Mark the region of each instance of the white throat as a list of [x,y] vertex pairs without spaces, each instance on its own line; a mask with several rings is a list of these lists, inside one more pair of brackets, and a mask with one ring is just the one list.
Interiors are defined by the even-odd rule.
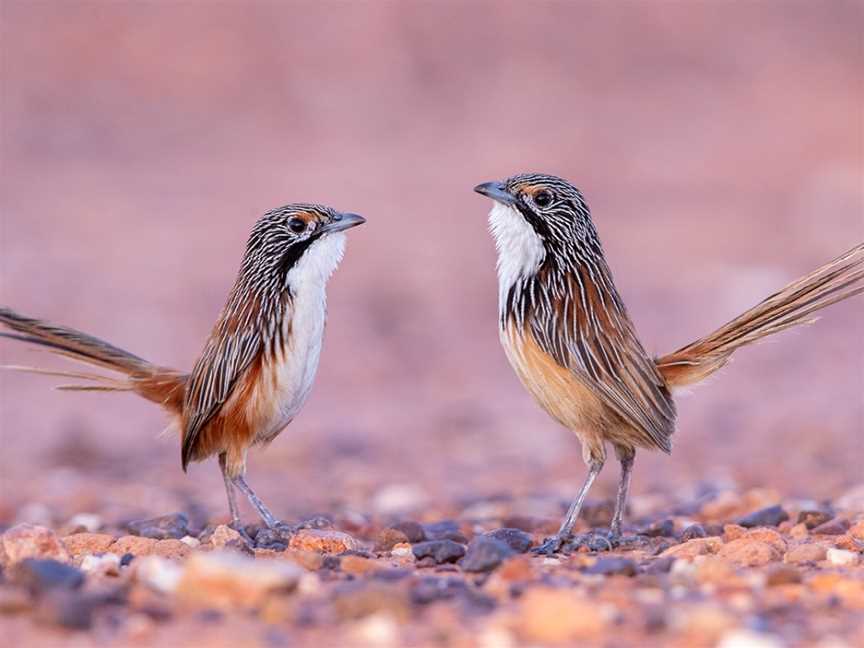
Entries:
[[346,237],[343,231],[328,234],[311,244],[287,275],[287,283],[295,291],[310,288],[323,289],[326,283],[341,261],[345,250]]
[[489,216],[490,230],[495,242],[498,255],[497,270],[499,281],[499,309],[504,308],[508,292],[520,277],[530,276],[538,270],[545,257],[545,250],[542,240],[530,225],[515,208],[495,202]]

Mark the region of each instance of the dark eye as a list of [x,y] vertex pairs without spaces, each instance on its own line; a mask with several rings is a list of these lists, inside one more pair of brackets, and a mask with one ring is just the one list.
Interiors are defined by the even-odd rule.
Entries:
[[293,218],[289,221],[288,226],[291,231],[298,234],[303,232],[306,228],[306,223],[302,220],[298,218]]
[[547,191],[541,190],[534,195],[534,203],[540,207],[546,207],[552,202],[552,198],[551,194]]

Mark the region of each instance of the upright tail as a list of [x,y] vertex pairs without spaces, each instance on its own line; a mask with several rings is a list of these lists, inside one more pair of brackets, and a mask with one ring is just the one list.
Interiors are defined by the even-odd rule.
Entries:
[[809,324],[817,320],[812,315],[822,308],[864,292],[864,244],[860,244],[839,257],[787,286],[712,333],[674,352],[658,358],[655,363],[668,384],[674,387],[691,385],[699,382],[725,365],[734,351],[757,340],[800,324]]
[[88,365],[105,369],[121,374],[117,376],[77,371],[60,371],[21,366],[5,367],[10,369],[86,381],[86,384],[75,384],[61,385],[57,389],[79,391],[132,391],[151,401],[158,403],[170,412],[179,413],[182,407],[186,376],[175,371],[157,366],[95,337],[67,327],[59,326],[23,316],[7,308],[0,307],[0,322],[15,333],[1,332],[0,336],[44,347],[55,353]]

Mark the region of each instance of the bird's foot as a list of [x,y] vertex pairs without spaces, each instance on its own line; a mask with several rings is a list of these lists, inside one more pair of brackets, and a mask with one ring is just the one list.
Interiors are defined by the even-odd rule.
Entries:
[[264,548],[284,549],[289,545],[291,540],[300,530],[307,529],[323,529],[332,527],[332,523],[329,519],[322,517],[314,517],[295,524],[280,521],[276,521],[272,526],[268,526],[261,529],[256,533],[255,540],[258,546]]
[[540,555],[545,555],[550,556],[560,552],[563,547],[566,543],[564,538],[557,534],[544,539],[546,540],[539,546],[532,549],[532,553]]
[[625,535],[617,531],[602,529],[593,529],[587,533],[574,536],[567,544],[567,550],[576,551],[583,546],[591,552],[611,551],[618,548],[635,548],[644,546],[648,541],[646,537],[641,535]]
[[250,536],[245,527],[239,519],[231,521],[227,526],[237,532],[249,549],[254,549],[256,545],[256,541]]

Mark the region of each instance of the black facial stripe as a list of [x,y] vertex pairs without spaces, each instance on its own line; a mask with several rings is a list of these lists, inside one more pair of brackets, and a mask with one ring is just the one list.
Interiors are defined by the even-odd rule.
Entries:
[[294,267],[311,245],[321,237],[322,233],[318,232],[311,235],[305,239],[289,245],[287,249],[284,253],[280,261],[280,272],[286,274]]

